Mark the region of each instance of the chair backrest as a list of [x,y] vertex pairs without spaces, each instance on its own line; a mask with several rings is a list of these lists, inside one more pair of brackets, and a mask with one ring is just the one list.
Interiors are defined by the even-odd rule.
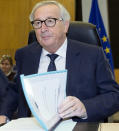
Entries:
[[101,46],[99,36],[96,29],[96,26],[87,22],[74,21],[73,20],[70,24],[67,36],[68,36],[68,38],[75,40],[76,40],[86,43],[90,44],[97,45]]
[[[84,22],[76,21],[72,21],[70,24],[69,29],[67,35],[67,37],[71,39],[76,40],[90,44],[96,45],[100,45],[98,46],[102,45],[100,44],[100,40],[96,29],[96,26],[87,22],[88,23]],[[28,44],[32,43],[33,41],[37,41],[36,36],[34,30],[32,30],[29,34],[28,40]]]

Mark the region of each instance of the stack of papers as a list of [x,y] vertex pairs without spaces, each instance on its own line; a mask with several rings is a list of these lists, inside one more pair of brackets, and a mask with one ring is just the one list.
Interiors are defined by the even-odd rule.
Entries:
[[43,129],[47,130],[51,130],[61,119],[58,114],[58,108],[59,106],[65,98],[66,96],[66,88],[67,74],[67,70],[62,70],[64,71],[55,71],[39,74],[28,75],[28,76],[21,75],[21,81],[24,93],[29,106],[31,111],[34,116],[38,121]]
[[[31,117],[32,118],[22,118],[15,120],[10,121],[10,122],[5,125],[1,127],[0,126],[0,131],[45,131],[41,126],[39,123],[36,119]],[[67,120],[63,121],[57,126],[55,130],[52,131],[72,131],[76,124],[76,122],[74,122],[70,119],[71,120]]]

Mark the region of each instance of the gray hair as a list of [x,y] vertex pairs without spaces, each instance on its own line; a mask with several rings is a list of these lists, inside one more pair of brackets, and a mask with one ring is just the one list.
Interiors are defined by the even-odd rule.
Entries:
[[59,6],[61,18],[64,20],[62,21],[70,21],[70,15],[66,8],[58,2],[56,1],[43,1],[38,3],[37,3],[32,10],[32,11],[29,17],[30,21],[33,21],[34,19],[34,14],[37,9],[42,6],[47,5],[56,5],[58,8]]

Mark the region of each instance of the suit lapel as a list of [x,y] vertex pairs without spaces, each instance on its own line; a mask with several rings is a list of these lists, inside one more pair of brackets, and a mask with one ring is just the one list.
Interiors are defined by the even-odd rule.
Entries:
[[34,50],[33,54],[34,52],[34,60],[33,58],[34,64],[34,73],[37,73],[38,71],[39,64],[40,60],[41,52],[42,49],[40,45],[38,44],[36,48],[36,50]]
[[36,44],[31,48],[29,57],[26,58],[28,58],[27,63],[27,67],[29,67],[25,70],[27,70],[26,73],[31,74],[37,73],[38,71],[38,70],[40,59],[42,48],[39,44]]
[[69,40],[68,41],[67,51],[66,58],[66,68],[68,71],[67,79],[66,92],[67,95],[71,95],[69,94],[73,91],[71,87],[70,89],[71,84],[70,86],[70,82],[73,76],[74,78],[75,76],[74,70],[76,70],[77,60],[78,62],[78,66],[80,63],[80,57],[79,42],[77,47],[77,43],[73,42],[75,41]]
[[70,71],[73,67],[75,64],[72,64],[76,62],[77,58],[79,58],[80,54],[79,46],[77,49],[76,43],[75,45],[74,41],[70,40],[68,40],[68,43],[66,57],[66,69],[68,69]]

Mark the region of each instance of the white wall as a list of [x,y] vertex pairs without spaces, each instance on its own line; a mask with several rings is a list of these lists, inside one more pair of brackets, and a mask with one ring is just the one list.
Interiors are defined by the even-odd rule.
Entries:
[[[100,10],[103,20],[106,30],[108,36],[109,33],[109,29],[108,14],[108,7],[107,0],[98,0]],[[92,0],[82,0],[82,8],[83,20],[84,22],[88,22],[90,12],[91,4]]]

